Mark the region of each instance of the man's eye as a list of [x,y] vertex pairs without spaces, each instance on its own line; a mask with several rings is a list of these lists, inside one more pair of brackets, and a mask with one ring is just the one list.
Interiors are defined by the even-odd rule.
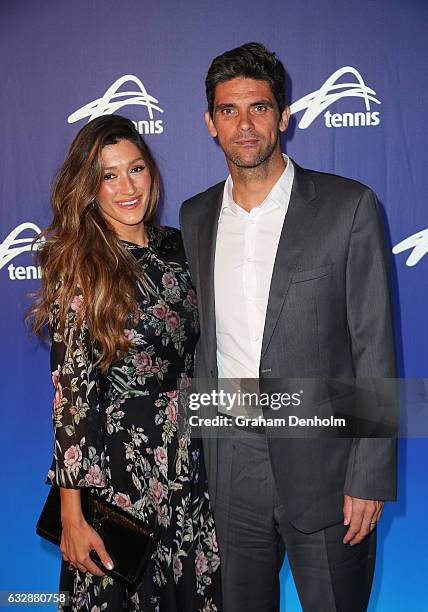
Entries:
[[234,114],[235,113],[235,109],[231,108],[224,108],[222,109],[221,110],[221,114],[226,116],[230,116]]
[[267,110],[267,107],[264,105],[258,105],[254,107],[255,111],[259,113]]

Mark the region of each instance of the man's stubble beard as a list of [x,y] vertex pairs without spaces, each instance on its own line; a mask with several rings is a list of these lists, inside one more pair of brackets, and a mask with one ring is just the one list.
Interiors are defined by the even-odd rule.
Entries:
[[230,155],[226,150],[225,155],[227,159],[231,162],[238,168],[243,169],[247,168],[249,169],[256,168],[260,166],[269,160],[273,154],[278,143],[279,135],[277,135],[275,141],[268,147],[259,153],[255,159],[251,162],[247,162],[241,159],[238,155],[234,156]]

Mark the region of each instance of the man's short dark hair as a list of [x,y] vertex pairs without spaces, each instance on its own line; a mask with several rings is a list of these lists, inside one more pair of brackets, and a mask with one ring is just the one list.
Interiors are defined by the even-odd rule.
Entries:
[[268,82],[277,103],[280,115],[285,107],[285,69],[281,61],[277,58],[275,53],[268,51],[265,46],[260,43],[251,42],[221,54],[213,60],[207,74],[205,82],[209,114],[213,117],[215,90],[217,84],[239,77],[249,78]]

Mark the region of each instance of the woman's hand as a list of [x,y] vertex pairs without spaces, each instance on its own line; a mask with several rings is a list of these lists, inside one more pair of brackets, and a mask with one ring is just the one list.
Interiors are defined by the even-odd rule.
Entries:
[[65,489],[61,488],[61,510],[62,534],[60,548],[64,560],[70,563],[82,572],[88,571],[93,574],[102,577],[104,573],[91,559],[89,555],[91,550],[95,550],[104,566],[108,569],[113,569],[113,564],[104,546],[102,539],[97,533],[87,522],[84,518],[81,510],[80,499],[80,491],[75,489]]

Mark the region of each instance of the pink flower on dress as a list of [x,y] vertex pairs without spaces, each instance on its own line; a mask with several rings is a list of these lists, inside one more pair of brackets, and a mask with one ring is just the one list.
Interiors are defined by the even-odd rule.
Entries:
[[154,456],[156,464],[161,468],[163,468],[167,466],[168,457],[167,452],[164,447],[163,447],[158,446],[154,451]]
[[52,381],[55,389],[55,393],[53,403],[54,410],[56,410],[60,407],[63,396],[61,383],[59,382],[60,378],[61,371],[61,367],[59,364],[58,367],[52,374]]
[[174,311],[169,311],[166,315],[165,317],[166,327],[169,331],[174,331],[179,327],[181,320],[178,314]]
[[124,329],[124,334],[127,339],[132,342],[135,338],[136,337],[136,333],[135,329]]
[[197,554],[195,562],[196,576],[200,576],[208,571],[208,560],[204,553],[201,551]]
[[176,279],[174,275],[169,272],[164,274],[162,278],[162,282],[165,288],[170,289],[174,288],[178,284]]
[[175,582],[178,582],[178,579],[181,577],[182,573],[182,563],[179,557],[175,557],[173,560],[173,573]]
[[76,475],[81,465],[82,455],[81,449],[78,445],[74,445],[69,447],[64,454],[64,462],[66,467],[72,474]]
[[99,466],[100,465],[92,465],[89,469],[85,477],[85,481],[89,484],[95,486],[104,486],[105,482],[104,479],[104,475]]
[[52,381],[55,388],[56,388],[59,383],[59,380],[61,372],[61,365],[57,365],[57,370],[53,371],[51,375],[52,377]]
[[70,306],[73,311],[78,312],[80,311],[83,305],[83,301],[84,301],[83,295],[76,295],[73,299]]
[[165,394],[167,394],[167,397],[171,399],[176,397],[177,395],[177,391],[175,390],[171,390],[173,391],[169,391]]
[[157,478],[151,478],[149,481],[149,494],[152,499],[155,503],[155,504],[159,505],[163,498],[165,493],[164,488]]
[[157,318],[161,319],[165,318],[166,315],[169,309],[167,305],[163,303],[159,302],[153,307],[153,313]]
[[174,398],[170,400],[166,409],[166,413],[167,417],[172,423],[176,423],[178,414],[178,407],[177,400],[178,399]]
[[150,355],[146,352],[142,352],[134,356],[133,362],[138,372],[146,372],[151,370],[152,366],[152,360]]
[[187,299],[190,304],[196,307],[197,305],[197,298],[196,293],[194,289],[189,289],[187,296]]
[[129,495],[127,495],[122,493],[118,493],[114,495],[114,501],[116,505],[123,509],[126,509],[132,506],[131,501]]

